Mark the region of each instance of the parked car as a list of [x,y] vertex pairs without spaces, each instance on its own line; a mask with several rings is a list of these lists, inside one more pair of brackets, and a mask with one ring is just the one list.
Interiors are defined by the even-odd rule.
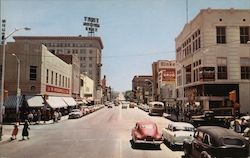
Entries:
[[129,104],[130,103],[125,101],[123,102],[122,103],[122,109],[127,109],[127,108]]
[[193,139],[194,131],[194,126],[192,124],[184,122],[170,122],[167,128],[162,129],[163,138],[168,142],[169,142],[170,146],[180,145],[181,147],[183,144],[184,140],[191,140]]
[[69,119],[76,118],[81,118],[83,115],[82,111],[79,109],[75,109],[71,110],[71,112],[69,114],[69,118],[68,116]]
[[130,108],[134,108],[136,105],[136,103],[132,102],[130,102],[129,107]]
[[149,105],[149,115],[158,115],[162,116],[164,112],[164,104],[161,102],[150,102]]
[[112,104],[108,104],[108,108],[112,108],[113,107]]
[[153,144],[157,146],[161,146],[159,145],[163,142],[162,133],[158,131],[157,124],[151,121],[138,121],[135,126],[132,130],[131,134],[133,143],[136,144],[144,143],[147,144]]
[[221,157],[240,158],[247,158],[249,154],[249,145],[246,139],[241,135],[229,129],[217,126],[200,126],[202,127],[198,127],[194,135],[194,139],[191,141],[184,141],[183,147],[184,149],[184,157],[188,157],[209,158]]

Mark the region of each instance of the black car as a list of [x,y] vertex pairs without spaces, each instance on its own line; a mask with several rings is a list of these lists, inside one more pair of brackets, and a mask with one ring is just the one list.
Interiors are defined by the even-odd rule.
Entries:
[[205,158],[223,158],[227,157],[234,158],[247,158],[249,154],[249,145],[247,141],[244,137],[237,133],[231,130],[222,127],[214,126],[200,126],[202,127],[198,127],[194,135],[194,139],[191,141],[184,141],[184,145],[183,146],[185,155],[183,157]]

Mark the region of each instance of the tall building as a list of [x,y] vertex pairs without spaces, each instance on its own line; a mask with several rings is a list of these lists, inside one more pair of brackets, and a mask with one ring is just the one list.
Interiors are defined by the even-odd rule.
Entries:
[[16,36],[13,38],[17,41],[30,41],[34,43],[41,43],[45,45],[51,53],[56,54],[64,54],[68,55],[73,54],[77,54],[80,61],[80,73],[83,74],[87,73],[87,74],[94,82],[94,88],[93,86],[94,92],[94,100],[97,102],[101,100],[99,93],[101,93],[101,69],[102,63],[101,61],[103,45],[100,37],[94,37],[72,36]]
[[152,76],[146,75],[137,75],[136,77],[135,75],[132,81],[132,91],[134,95],[135,102],[142,103],[148,103],[148,102],[153,100],[153,91],[152,82],[153,84]]
[[[250,45],[248,41],[250,41],[249,32],[250,34],[250,10],[226,9],[212,9],[208,8],[200,11],[196,17],[184,26],[183,30],[180,33],[175,40],[176,44],[177,76],[177,100],[183,105],[187,103],[197,106],[202,110],[207,110],[212,108],[227,107],[234,107],[234,109],[244,113],[250,112]],[[231,100],[228,96],[231,91],[237,92],[235,101]]]
[[162,90],[163,86],[171,85],[175,85],[175,60],[159,60],[155,62],[154,61],[152,65],[153,83],[153,87],[154,93],[153,91],[154,100],[163,100],[161,99],[165,96],[162,96]]

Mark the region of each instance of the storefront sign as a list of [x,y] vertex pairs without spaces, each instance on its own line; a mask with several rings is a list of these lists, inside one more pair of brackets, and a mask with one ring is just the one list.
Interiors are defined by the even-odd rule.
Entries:
[[175,81],[176,76],[175,71],[175,69],[168,69],[162,72],[162,81]]
[[65,94],[69,94],[69,89],[61,88],[52,86],[46,85],[46,92],[60,93]]

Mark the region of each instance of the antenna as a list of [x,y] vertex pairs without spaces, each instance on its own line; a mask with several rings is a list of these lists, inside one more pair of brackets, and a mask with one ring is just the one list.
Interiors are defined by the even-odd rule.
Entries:
[[188,23],[188,0],[186,0],[186,23]]
[[94,36],[95,34],[96,31],[97,33],[99,26],[100,28],[99,22],[99,18],[89,17],[84,17],[83,27],[84,26],[85,26],[85,30],[88,32],[88,36]]

